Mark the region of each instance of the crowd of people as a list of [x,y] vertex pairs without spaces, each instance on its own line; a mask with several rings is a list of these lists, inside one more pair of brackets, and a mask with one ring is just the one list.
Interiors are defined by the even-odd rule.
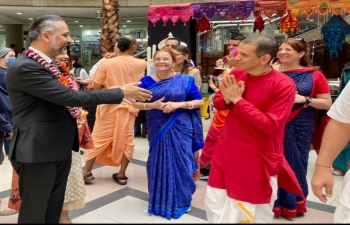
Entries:
[[[121,168],[111,176],[118,185],[126,185],[129,178],[126,173],[134,151],[134,132],[135,120],[140,112],[145,112],[149,145],[149,154],[146,165],[149,197],[148,204],[148,214],[160,215],[168,219],[179,218],[191,209],[192,194],[196,191],[196,179],[207,179],[208,183],[204,203],[208,221],[212,223],[271,223],[274,216],[294,217],[307,212],[306,201],[309,191],[306,177],[310,147],[314,146],[318,153],[315,171],[311,183],[314,194],[324,202],[332,195],[333,181],[332,173],[344,175],[349,168],[350,110],[350,88],[347,84],[349,65],[344,68],[341,78],[339,97],[333,105],[327,80],[321,70],[314,68],[310,60],[310,50],[306,40],[289,38],[279,44],[273,39],[263,35],[243,36],[239,35],[231,38],[228,46],[229,54],[217,61],[217,65],[226,68],[218,77],[210,77],[209,84],[215,93],[211,96],[212,119],[208,134],[204,139],[202,120],[199,108],[205,105],[201,93],[201,71],[192,63],[190,50],[177,38],[171,37],[166,40],[164,46],[154,53],[151,73],[145,76],[146,61],[132,57],[137,48],[137,41],[132,35],[125,35],[119,38],[112,52],[107,54],[87,73],[77,55],[70,54],[69,46],[72,41],[67,24],[59,15],[45,15],[36,19],[29,28],[30,47],[19,57],[12,48],[0,48],[0,147],[5,146],[5,155],[1,150],[0,165],[7,154],[13,168],[13,174],[9,209],[0,209],[0,216],[18,213],[18,223],[71,223],[68,210],[84,208],[86,194],[85,185],[96,183],[92,168],[95,163]],[[335,215],[335,222],[350,222],[350,206],[347,200],[350,192],[350,175],[346,174],[340,200]],[[96,107],[92,130],[87,115],[89,107]],[[88,149],[84,169],[81,168],[80,148]],[[321,116],[326,122],[326,128],[317,126]]]

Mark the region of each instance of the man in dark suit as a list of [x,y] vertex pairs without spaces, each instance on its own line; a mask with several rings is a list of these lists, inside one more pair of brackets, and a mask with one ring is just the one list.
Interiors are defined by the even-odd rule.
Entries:
[[[73,90],[60,83],[53,75],[51,71],[29,55],[22,55],[10,67],[7,72],[6,83],[13,110],[13,136],[10,147],[9,158],[15,171],[19,174],[19,186],[22,202],[18,218],[18,223],[59,223],[60,214],[62,209],[67,180],[71,164],[71,150],[79,151],[77,122],[66,106],[75,107],[79,106],[83,107],[101,104],[119,104],[125,99],[132,99],[143,101],[151,99],[151,93],[144,89],[138,88],[139,83],[128,84],[119,88],[104,90],[78,91]],[[72,42],[67,25],[60,16],[53,15],[48,15],[37,18],[31,25],[28,34],[31,44],[29,48],[33,53],[50,63],[54,57],[65,52],[68,45]]]

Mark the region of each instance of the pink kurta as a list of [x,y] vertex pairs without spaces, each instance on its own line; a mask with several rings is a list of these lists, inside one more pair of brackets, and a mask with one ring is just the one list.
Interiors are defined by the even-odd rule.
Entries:
[[217,110],[229,110],[224,129],[222,134],[219,139],[213,156],[208,185],[214,188],[225,189],[229,197],[238,200],[254,204],[262,204],[269,203],[271,198],[272,190],[270,183],[270,177],[276,175],[285,183],[279,184],[279,186],[300,194],[301,190],[296,179],[295,175],[286,161],[283,154],[283,140],[285,125],[294,103],[296,88],[293,80],[282,73],[272,69],[268,74],[261,76],[249,77],[247,73],[241,70],[235,69],[229,74],[234,74],[237,80],[241,80],[245,81],[245,91],[243,94],[243,99],[234,104],[227,105],[224,100],[222,93],[220,92],[215,96],[214,104]]

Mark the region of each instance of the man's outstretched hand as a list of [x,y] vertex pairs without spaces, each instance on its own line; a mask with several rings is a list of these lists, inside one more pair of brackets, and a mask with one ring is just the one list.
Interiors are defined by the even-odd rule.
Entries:
[[124,94],[124,98],[127,99],[133,99],[144,102],[144,101],[148,101],[152,99],[152,93],[148,90],[141,88],[140,88],[137,86],[141,84],[141,82],[138,82],[134,83],[130,83],[123,86],[121,88]]

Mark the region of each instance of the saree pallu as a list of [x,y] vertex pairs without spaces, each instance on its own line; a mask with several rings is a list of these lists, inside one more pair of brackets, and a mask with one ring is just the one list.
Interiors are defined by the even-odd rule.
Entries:
[[[171,113],[164,113],[160,110],[150,110],[147,114],[147,122],[148,138],[150,145],[149,156],[147,162],[148,190],[149,190],[149,202],[148,213],[163,216],[169,219],[174,218],[178,218],[190,209],[192,197],[196,187],[192,175],[193,171],[197,169],[197,165],[194,157],[194,153],[203,147],[203,135],[201,119],[199,109],[194,109],[190,110],[184,109],[178,109]],[[177,102],[181,102],[185,101],[190,87],[190,80],[194,78],[187,76],[177,75],[170,79],[162,81],[151,85],[148,89],[152,91],[153,97],[152,102],[164,96],[166,101]]]

